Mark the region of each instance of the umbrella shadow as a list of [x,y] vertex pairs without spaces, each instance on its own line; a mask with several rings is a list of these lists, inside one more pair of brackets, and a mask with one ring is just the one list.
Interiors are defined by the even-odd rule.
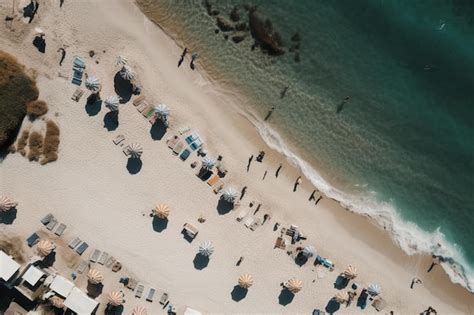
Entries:
[[308,262],[308,257],[304,256],[301,252],[295,257],[295,262],[298,266],[302,267],[304,265]]
[[283,288],[280,293],[279,298],[278,296],[279,304],[285,306],[289,304],[293,301],[295,294],[290,291],[286,288]]
[[195,269],[200,270],[201,270],[207,267],[209,263],[210,260],[209,257],[202,255],[199,253],[197,253],[193,261],[194,267]]
[[150,130],[150,134],[152,139],[158,141],[162,139],[166,133],[168,128],[166,124],[161,120],[157,119],[157,120],[152,126]]
[[334,288],[335,288],[339,290],[346,288],[350,280],[347,278],[341,275],[339,275],[336,279],[335,283],[334,284]]
[[106,308],[104,313],[107,315],[119,315],[123,314],[124,308],[124,306],[123,305],[117,306],[115,306],[108,304]]
[[42,263],[48,267],[49,267],[53,266],[56,260],[56,253],[57,252],[53,251],[51,253],[44,257]]
[[104,287],[103,284],[93,284],[89,282],[88,281],[87,288],[87,295],[93,298],[97,298],[101,293],[102,295],[103,287]]
[[91,94],[87,99],[86,106],[85,104],[85,109],[87,113],[89,116],[93,116],[97,115],[100,111],[101,110],[102,100],[101,101],[97,94]]
[[45,53],[46,46],[46,42],[44,38],[41,36],[35,36],[34,40],[33,41],[33,45],[37,48],[39,52],[44,53]]
[[235,285],[231,293],[232,300],[238,302],[245,298],[248,292],[248,289],[240,287],[239,285]]
[[219,215],[224,215],[228,213],[234,208],[234,204],[227,201],[222,198],[220,198],[218,203],[217,208]]
[[340,303],[333,299],[330,299],[325,308],[326,312],[330,314],[332,314],[336,312],[340,309]]
[[116,93],[120,98],[120,103],[126,103],[130,100],[133,93],[133,86],[129,80],[123,79],[120,75],[120,71],[119,71],[115,74],[114,79],[114,89]]
[[139,173],[142,167],[142,163],[143,164],[140,158],[134,158],[130,157],[127,162],[127,166],[126,166],[129,173],[133,175]]
[[153,230],[160,233],[166,229],[168,224],[168,219],[162,219],[154,216],[152,224],[153,226]]
[[0,223],[10,225],[14,222],[17,216],[17,209],[15,208],[13,208],[6,212],[0,212]]
[[213,173],[213,172],[202,167],[197,175],[202,181],[206,181],[210,178]]
[[104,126],[108,131],[112,131],[117,129],[119,125],[118,114],[118,112],[108,112],[104,117]]

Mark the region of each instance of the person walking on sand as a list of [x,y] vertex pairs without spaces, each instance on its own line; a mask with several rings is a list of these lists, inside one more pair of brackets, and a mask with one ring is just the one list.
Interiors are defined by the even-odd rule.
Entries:
[[288,92],[289,86],[287,86],[281,91],[280,95],[280,99],[281,98],[285,97],[287,90]]
[[282,165],[280,162],[279,166],[276,171],[275,176],[277,179],[279,174],[279,173],[282,167]]
[[313,190],[313,191],[310,196],[308,200],[310,201],[315,200],[315,196],[316,190]]
[[262,180],[264,180],[267,174],[267,170],[265,170]]
[[316,200],[315,204],[316,206],[323,197],[322,195]]
[[185,56],[187,53],[187,48],[185,47],[181,55],[180,59],[178,63],[178,66],[179,68],[184,60]]
[[247,172],[249,172],[250,166],[252,161],[254,157],[254,155],[251,155],[248,161],[247,170]]
[[193,53],[191,58],[190,67],[193,70],[195,70],[195,66],[194,63],[198,56],[198,54],[197,53]]
[[244,186],[242,189],[241,193],[240,200],[242,200],[246,192],[247,188],[247,186]]
[[60,0],[60,8],[62,8],[64,1],[65,0]]
[[301,176],[299,176],[296,180],[294,186],[293,192],[296,192],[298,185],[300,185],[302,181]]
[[427,272],[431,272],[434,267],[435,266],[439,264],[440,261],[439,258],[440,257],[434,256],[435,257],[432,263],[427,271]]
[[245,257],[241,256],[240,257],[236,264],[237,266],[241,266],[240,265],[242,262],[244,258]]
[[271,108],[264,119],[264,121],[267,121],[270,117],[275,109],[275,106],[272,106]]
[[61,58],[59,64],[61,66],[62,66],[62,62],[64,61],[66,54],[66,52],[64,48],[59,48],[57,52],[61,52]]
[[254,210],[254,215],[258,212],[261,206],[261,204],[257,204],[259,205],[257,206],[255,212]]
[[422,284],[422,282],[419,278],[415,277],[412,279],[412,281],[410,287],[412,290],[413,288],[415,283],[418,284]]

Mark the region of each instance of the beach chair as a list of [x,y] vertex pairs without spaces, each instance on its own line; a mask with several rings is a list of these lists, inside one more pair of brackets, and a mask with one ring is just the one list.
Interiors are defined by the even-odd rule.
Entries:
[[167,293],[163,293],[161,297],[159,302],[161,305],[165,305],[168,301],[169,299],[169,295]]
[[84,93],[84,89],[83,91],[80,87],[77,87],[71,98],[73,100],[77,102],[80,100]]
[[39,221],[44,225],[46,225],[55,217],[50,213],[48,214]]
[[81,262],[78,267],[77,270],[77,271],[79,274],[83,274],[86,269],[88,265],[89,264],[85,261],[81,261]]
[[115,262],[112,267],[112,271],[115,272],[117,272],[121,270],[122,266],[120,262],[119,261],[115,261]]
[[142,295],[144,290],[144,285],[140,284],[138,284],[136,289],[135,296],[137,298],[141,298]]
[[203,143],[203,142],[200,138],[198,139],[197,139],[193,142],[190,144],[191,149],[194,151],[195,151],[200,148],[202,147]]
[[282,237],[278,237],[276,240],[276,242],[274,248],[279,248],[284,250],[286,247],[286,240]]
[[236,219],[238,222],[242,221],[243,218],[247,215],[247,211],[246,210],[242,210],[238,215],[236,218]]
[[176,156],[177,155],[180,153],[184,146],[184,143],[183,142],[179,142],[174,146],[173,151],[173,152]]
[[104,251],[100,257],[97,261],[99,264],[104,265],[104,264],[107,259],[109,255],[108,253]]
[[113,141],[114,144],[117,145],[118,145],[125,140],[125,136],[123,135],[117,135],[115,139]]
[[207,184],[210,186],[212,186],[216,184],[220,179],[220,177],[216,174],[212,176],[211,176],[209,180],[208,178]]
[[145,109],[142,113],[143,116],[148,119],[153,115],[154,115],[155,111],[155,110],[154,106],[150,105],[147,109]]
[[76,67],[84,69],[86,67],[85,62],[81,57],[77,56],[76,55],[73,61],[73,65]]
[[218,183],[217,183],[214,185],[214,189],[213,190],[215,194],[217,194],[223,189],[224,183],[222,180],[219,180]]
[[154,301],[154,296],[156,292],[156,289],[152,288],[151,287],[146,298],[147,301],[152,302]]
[[145,95],[141,95],[139,96],[132,101],[134,102],[132,102],[134,106],[137,106],[145,100]]
[[194,226],[188,223],[185,223],[183,227],[183,233],[191,239],[191,240],[195,238],[199,232]]
[[134,278],[129,278],[129,280],[126,286],[129,289],[133,291],[136,287],[138,283]]
[[74,249],[76,247],[82,242],[80,238],[77,237],[75,238],[70,242],[69,242],[68,246],[72,249]]
[[195,140],[199,139],[199,135],[195,132],[192,133],[188,136],[185,138],[186,143],[189,144],[193,143]]
[[82,82],[83,81],[76,78],[74,76],[71,81],[71,83],[72,83],[78,86],[81,86]]
[[256,218],[255,220],[254,218],[254,221],[249,227],[250,230],[255,231],[256,228],[261,224],[261,220],[260,218]]
[[81,255],[86,251],[89,246],[86,242],[82,242],[75,250],[79,255]]
[[113,256],[109,256],[109,257],[106,261],[105,265],[107,268],[111,268],[115,262],[116,260]]
[[183,150],[179,157],[181,157],[179,158],[183,161],[186,161],[189,156],[190,156],[191,152],[189,149],[184,149],[186,150]]
[[46,228],[50,231],[51,231],[55,228],[58,223],[58,222],[54,217],[46,226]]
[[61,236],[64,232],[67,227],[68,226],[63,223],[61,223],[58,227],[54,233],[58,236]]
[[101,251],[97,249],[95,249],[91,255],[89,261],[95,263],[98,259],[101,254]]
[[38,234],[37,233],[33,233],[33,234],[29,236],[26,240],[27,243],[29,247],[30,247],[34,246],[38,241],[39,243],[40,238]]
[[251,225],[254,224],[254,220],[255,221],[253,216],[251,216],[247,218],[244,223],[245,227],[250,228]]
[[137,105],[136,109],[141,113],[147,108],[149,107],[149,104],[145,101],[143,101],[143,102],[138,105]]
[[130,156],[130,145],[127,145],[122,151],[125,155],[126,157]]
[[180,139],[177,135],[173,136],[173,138],[168,139],[166,142],[169,148],[171,149],[175,148],[174,147]]

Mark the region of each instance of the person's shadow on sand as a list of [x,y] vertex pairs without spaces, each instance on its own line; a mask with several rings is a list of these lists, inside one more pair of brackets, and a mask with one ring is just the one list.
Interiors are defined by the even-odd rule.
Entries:
[[201,255],[200,253],[197,253],[193,261],[194,267],[195,269],[200,270],[201,270],[207,267],[209,263],[210,260],[208,256]]
[[2,224],[11,225],[15,220],[17,216],[17,209],[15,208],[13,208],[6,212],[0,211],[0,223]]
[[142,162],[140,158],[129,158],[127,164],[127,169],[129,172],[129,173],[133,175],[139,173],[142,167]]
[[289,304],[293,301],[295,294],[290,291],[286,288],[283,288],[280,293],[279,298],[278,296],[279,304],[285,306]]
[[104,116],[104,126],[108,131],[112,131],[117,129],[119,125],[118,112],[111,112],[113,111],[106,113]]
[[231,296],[234,301],[238,302],[245,298],[248,292],[248,289],[240,287],[239,285],[235,285],[232,291],[231,292]]
[[152,221],[153,229],[153,230],[159,233],[160,233],[166,229],[168,224],[168,219],[162,219],[157,217],[153,217],[153,223]]

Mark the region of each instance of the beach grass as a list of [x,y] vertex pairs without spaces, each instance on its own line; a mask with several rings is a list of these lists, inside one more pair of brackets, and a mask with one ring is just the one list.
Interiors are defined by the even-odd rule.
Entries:
[[47,124],[46,134],[44,138],[43,149],[43,157],[39,163],[43,165],[49,162],[56,161],[58,157],[57,153],[60,141],[59,135],[60,131],[58,125],[52,121],[48,121]]
[[48,111],[48,107],[46,102],[42,100],[37,100],[29,102],[26,105],[26,110],[29,117],[34,120],[34,119],[47,113]]
[[38,161],[42,153],[43,141],[43,137],[40,133],[35,131],[31,133],[28,142],[29,149],[28,154],[28,159],[31,161]]

